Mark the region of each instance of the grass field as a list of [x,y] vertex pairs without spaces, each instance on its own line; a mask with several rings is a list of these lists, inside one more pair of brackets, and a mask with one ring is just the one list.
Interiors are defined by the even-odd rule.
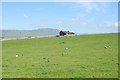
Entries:
[[[33,39],[11,40],[7,41],[3,41],[2,45],[3,55],[3,66],[2,64],[3,70],[3,78],[117,78],[118,76],[118,34],[116,33],[113,33],[109,34],[101,34],[81,35],[77,36],[55,37],[39,38]],[[111,48],[109,48],[105,49],[104,46],[111,46]],[[18,57],[15,56],[18,55]]]

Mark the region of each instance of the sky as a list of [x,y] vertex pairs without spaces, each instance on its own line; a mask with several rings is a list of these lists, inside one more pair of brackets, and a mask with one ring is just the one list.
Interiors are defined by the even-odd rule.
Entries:
[[99,33],[114,32],[118,32],[118,2],[3,2],[2,5],[2,29],[21,30],[29,30],[43,28],[50,28],[62,30],[71,31],[78,33]]
[[0,0],[3,2],[119,2],[119,0]]

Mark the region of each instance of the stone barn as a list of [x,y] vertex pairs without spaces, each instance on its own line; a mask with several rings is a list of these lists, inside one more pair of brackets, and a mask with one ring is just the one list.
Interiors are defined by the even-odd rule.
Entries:
[[60,31],[59,34],[61,36],[69,35],[74,34],[75,34],[75,33],[68,31]]

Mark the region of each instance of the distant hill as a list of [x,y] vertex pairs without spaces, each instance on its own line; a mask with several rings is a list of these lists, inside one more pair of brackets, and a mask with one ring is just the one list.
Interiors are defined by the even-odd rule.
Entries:
[[54,35],[58,35],[59,31],[58,29],[44,28],[40,28],[42,29],[28,30],[2,30],[2,36],[0,36],[2,38],[17,38],[22,37],[35,36],[33,37],[39,36],[43,36]]

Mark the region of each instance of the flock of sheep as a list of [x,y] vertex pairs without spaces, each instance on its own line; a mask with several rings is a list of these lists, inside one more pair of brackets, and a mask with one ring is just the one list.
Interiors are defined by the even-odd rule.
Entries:
[[[111,46],[104,46],[104,48],[107,48],[105,49],[110,48],[111,48]],[[67,50],[69,48],[64,48]],[[18,55],[15,56],[18,57]]]
[[111,46],[104,46],[104,48],[111,48]]

